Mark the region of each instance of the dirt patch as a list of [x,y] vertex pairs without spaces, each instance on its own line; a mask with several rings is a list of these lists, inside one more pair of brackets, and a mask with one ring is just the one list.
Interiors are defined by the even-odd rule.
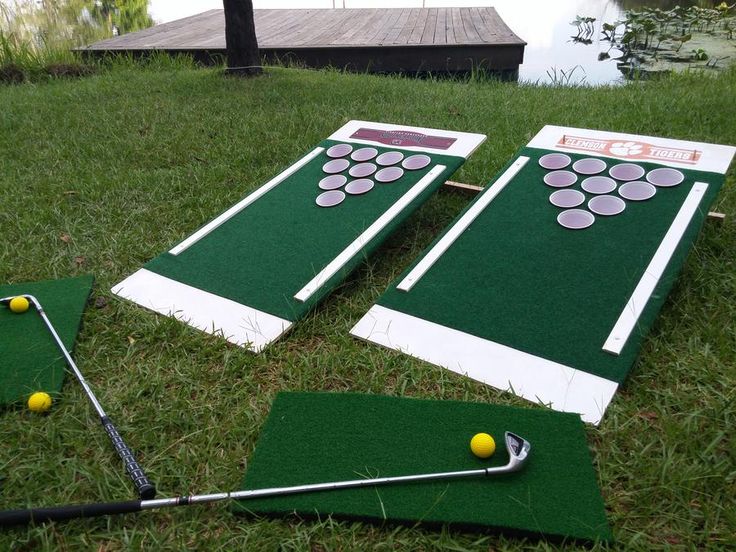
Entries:
[[44,72],[48,75],[56,78],[61,77],[72,78],[76,78],[90,75],[96,72],[93,66],[81,64],[57,63],[55,64],[50,64],[44,68]]
[[19,66],[13,63],[0,66],[0,83],[15,84],[19,84],[25,82],[26,78],[26,72]]

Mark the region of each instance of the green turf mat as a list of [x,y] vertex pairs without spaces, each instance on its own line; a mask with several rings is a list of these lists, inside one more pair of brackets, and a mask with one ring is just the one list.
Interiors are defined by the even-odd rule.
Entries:
[[[43,391],[53,394],[59,394],[65,375],[66,363],[53,338],[33,306],[26,313],[16,314],[6,307],[0,307],[0,385],[0,405],[7,405],[26,400],[34,391]],[[68,279],[23,283],[0,286],[0,297],[29,294],[37,298],[68,350],[72,350],[80,325],[82,316],[93,282],[93,276],[87,275]]]
[[[531,455],[521,472],[477,479],[413,483],[313,493],[266,499],[241,501],[234,506],[235,512],[274,515],[325,516],[406,523],[449,524],[457,528],[501,530],[505,532],[602,541],[612,540],[586,441],[584,429],[579,416],[543,410],[451,401],[436,401],[355,394],[321,393],[280,393],[276,398],[246,472],[243,488],[252,489],[354,479],[462,470],[502,465],[508,460],[503,441],[504,430],[516,433],[532,443]],[[497,452],[488,460],[477,459],[469,450],[469,440],[477,432],[488,432],[497,439]]]

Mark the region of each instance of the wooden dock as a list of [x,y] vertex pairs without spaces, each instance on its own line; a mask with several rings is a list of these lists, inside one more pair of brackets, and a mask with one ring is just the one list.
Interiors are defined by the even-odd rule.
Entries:
[[[477,69],[489,70],[513,78],[518,72],[526,43],[512,32],[493,8],[405,8],[383,9],[270,9],[254,10],[256,32],[261,54],[268,61],[292,62],[314,68],[330,66],[355,71],[423,73],[448,72],[465,72]],[[225,54],[224,10],[211,10],[197,15],[95,43],[80,50],[95,54],[121,52],[139,55],[154,51],[190,54],[204,62]]]

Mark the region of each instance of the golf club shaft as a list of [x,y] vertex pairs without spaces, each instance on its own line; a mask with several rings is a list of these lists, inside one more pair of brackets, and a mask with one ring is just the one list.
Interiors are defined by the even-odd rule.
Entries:
[[27,296],[28,299],[32,301],[35,307],[53,338],[58,347],[61,351],[67,363],[82,386],[85,392],[97,413],[100,418],[106,418],[106,414],[85,379],[83,375],[72,358],[55,329],[51,323],[42,306],[34,296]]
[[195,495],[149,500],[138,500],[108,503],[98,503],[14,510],[0,512],[0,526],[6,526],[53,521],[61,521],[70,519],[129,513],[162,508],[224,501],[230,499],[243,500],[340,489],[432,480],[455,479],[512,472],[517,470],[503,467],[391,477],[364,479],[250,490],[201,495]]
[[56,344],[63,354],[68,365],[83,388],[86,395],[92,404],[117,453],[124,463],[125,469],[133,483],[139,496],[143,499],[153,499],[156,493],[155,487],[150,481],[136,460],[131,450],[124,441],[117,429],[105,412],[54,328],[39,301],[33,295],[23,295],[33,304],[53,338]]

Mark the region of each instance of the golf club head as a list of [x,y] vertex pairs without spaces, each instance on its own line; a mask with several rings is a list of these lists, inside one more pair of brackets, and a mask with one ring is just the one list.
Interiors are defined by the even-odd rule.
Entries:
[[506,447],[509,455],[509,462],[507,466],[508,471],[517,471],[522,467],[529,455],[531,448],[531,444],[523,438],[513,433],[507,431],[505,434]]
[[27,299],[37,310],[41,311],[42,308],[38,300],[33,295],[27,294],[20,294],[22,295],[17,295],[0,298],[0,304],[9,305],[11,300],[17,297],[23,297]]

